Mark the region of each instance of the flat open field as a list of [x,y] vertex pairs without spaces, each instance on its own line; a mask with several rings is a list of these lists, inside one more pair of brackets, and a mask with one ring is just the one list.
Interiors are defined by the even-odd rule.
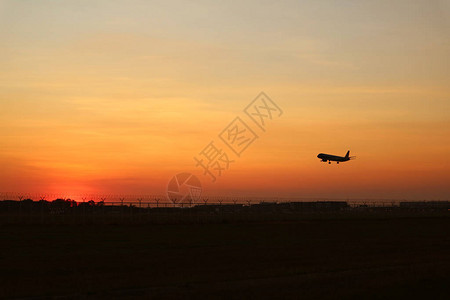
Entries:
[[0,298],[40,297],[85,298],[121,298],[130,299],[139,297],[168,298],[221,298],[226,299],[257,298],[338,299],[343,298],[364,299],[409,298],[448,299],[450,292],[450,217],[441,214],[435,216],[348,218],[312,218],[294,220],[198,224],[84,225],[1,225],[0,230],[1,245],[0,268]]

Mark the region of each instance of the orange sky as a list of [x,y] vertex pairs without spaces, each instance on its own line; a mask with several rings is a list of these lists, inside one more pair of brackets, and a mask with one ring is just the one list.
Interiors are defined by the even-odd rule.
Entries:
[[[171,177],[179,172],[192,172],[200,178],[207,194],[345,198],[446,199],[450,196],[450,59],[450,10],[444,1],[374,1],[370,2],[349,1],[344,4],[288,1],[282,3],[260,2],[227,3],[174,1],[116,1],[112,2],[46,1],[33,2],[1,1],[0,9],[0,192],[60,193],[68,196],[86,193],[107,194],[163,194]],[[283,115],[268,124],[266,133],[254,127],[259,137],[240,157],[233,156],[217,136],[237,115],[254,126],[242,111],[262,90],[283,109]],[[194,157],[213,139],[236,161],[213,184],[195,164]],[[321,152],[342,155],[349,149],[358,159],[339,165],[322,163],[315,157]]]

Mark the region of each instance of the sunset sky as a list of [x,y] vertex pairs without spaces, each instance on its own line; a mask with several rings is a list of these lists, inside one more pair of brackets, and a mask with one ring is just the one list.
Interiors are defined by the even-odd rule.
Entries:
[[[169,181],[176,173],[189,172],[197,175],[208,195],[304,197],[436,200],[450,199],[450,1],[134,1],[19,1],[0,1],[0,192],[57,193],[72,197],[82,194],[164,194]],[[234,118],[239,116],[260,137],[238,157],[217,137]],[[212,141],[236,161],[213,183],[193,159]],[[284,111],[281,116],[270,121],[264,133],[246,115],[243,110],[262,90]],[[358,158],[340,165],[323,163],[316,157],[319,152],[342,155],[348,150]]]

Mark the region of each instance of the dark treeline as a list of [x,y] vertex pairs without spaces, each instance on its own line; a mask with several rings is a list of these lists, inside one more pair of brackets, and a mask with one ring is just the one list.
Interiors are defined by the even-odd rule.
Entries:
[[412,210],[433,210],[446,211],[450,210],[450,201],[431,201],[401,202],[397,205],[387,207],[374,204],[351,205],[344,201],[321,201],[299,202],[262,202],[252,205],[215,203],[196,205],[186,204],[184,205],[168,203],[130,203],[126,204],[118,203],[107,203],[100,201],[77,202],[71,199],[58,199],[51,201],[44,200],[34,201],[31,198],[19,201],[11,200],[6,200],[0,201],[0,213],[15,212],[35,212],[57,214],[84,212],[120,212],[125,209],[137,212],[142,212],[150,210],[155,211],[174,211],[187,210],[193,212],[237,212],[241,211],[264,212],[282,212],[305,211],[333,211],[354,210],[369,209]]

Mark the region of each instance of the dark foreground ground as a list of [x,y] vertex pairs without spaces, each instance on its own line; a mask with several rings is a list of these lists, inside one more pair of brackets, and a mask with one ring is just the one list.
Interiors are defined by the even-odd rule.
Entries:
[[89,225],[61,224],[35,225],[3,224],[0,228],[0,298],[39,297],[32,299],[101,298],[205,298],[240,299],[245,298],[350,299],[450,299],[450,220],[447,214],[416,216],[333,217],[309,218],[280,221],[226,222],[202,224],[105,224]]

